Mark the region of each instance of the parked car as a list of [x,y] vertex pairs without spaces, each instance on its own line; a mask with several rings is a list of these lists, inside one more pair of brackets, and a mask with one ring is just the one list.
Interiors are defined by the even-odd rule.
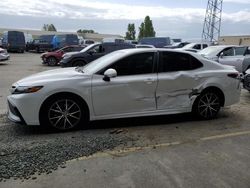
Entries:
[[12,121],[29,125],[37,125],[50,126],[56,129],[63,130],[69,130],[81,125],[85,126],[88,120],[95,120],[158,115],[191,112],[204,119],[211,119],[216,117],[221,107],[228,106],[238,102],[240,98],[240,93],[241,89],[240,85],[239,74],[233,67],[221,65],[212,61],[206,59],[199,55],[190,52],[151,48],[147,49],[128,49],[116,51],[102,57],[83,67],[76,67],[46,71],[25,78],[13,84],[11,88],[11,94],[8,98],[8,117]]
[[181,48],[178,49],[188,51],[194,52],[197,52],[208,47],[210,45],[206,43],[191,43],[189,44],[188,44]]
[[10,56],[7,51],[6,49],[0,48],[0,61],[8,60]]
[[42,63],[45,64],[49,65],[50,66],[54,66],[58,65],[64,54],[70,52],[79,52],[87,46],[72,45],[71,46],[67,46],[55,51],[48,52],[44,53],[41,55]]
[[171,44],[173,45],[164,46],[164,48],[172,49],[181,48],[182,48],[187,45],[191,43],[187,42],[178,42],[176,43]]
[[23,53],[25,49],[25,39],[24,34],[23,32],[15,31],[5,31],[3,34],[2,46],[9,51],[14,51]]
[[243,74],[246,70],[250,68],[250,51],[249,47],[244,46],[228,45],[221,45],[219,46],[211,46],[199,52],[198,53],[207,58],[218,62],[221,64],[233,66],[240,72],[243,72]]
[[157,48],[163,48],[163,47],[171,44],[171,40],[170,37],[146,37],[141,39],[140,39],[138,43],[138,44],[143,45],[152,45],[156,47]]
[[243,87],[250,92],[250,69],[247,69],[245,72],[245,74],[243,78]]
[[94,60],[111,52],[122,49],[135,48],[135,45],[126,43],[106,42],[102,43],[96,43],[88,46],[79,52],[73,52],[67,53],[63,55],[63,59],[60,62],[61,66],[64,67],[81,66],[85,65]]
[[53,50],[53,45],[45,40],[39,39],[34,39],[31,43],[27,43],[26,46],[26,51],[34,51],[38,53],[41,52],[49,51]]

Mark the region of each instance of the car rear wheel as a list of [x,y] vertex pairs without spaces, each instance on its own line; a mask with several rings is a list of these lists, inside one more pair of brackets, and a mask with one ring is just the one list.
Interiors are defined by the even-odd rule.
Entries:
[[207,91],[203,93],[201,93],[201,94],[196,100],[194,104],[193,111],[197,116],[203,119],[211,119],[215,118],[220,110],[221,106],[221,100],[220,96],[217,92],[211,91]]
[[42,125],[49,126],[57,130],[64,131],[72,130],[73,129],[77,128],[80,124],[84,122],[86,115],[84,111],[84,106],[82,102],[77,100],[73,97],[69,96],[59,96],[59,97],[48,100],[45,104],[43,109],[41,110],[40,119]]
[[55,66],[57,63],[57,61],[55,57],[49,57],[47,60],[49,66]]

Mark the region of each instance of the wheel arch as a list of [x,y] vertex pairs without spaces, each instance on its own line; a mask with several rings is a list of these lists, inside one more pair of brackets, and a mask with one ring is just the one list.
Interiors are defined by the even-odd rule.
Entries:
[[80,102],[83,104],[84,108],[85,111],[86,109],[86,112],[85,117],[87,121],[89,121],[90,115],[90,111],[89,107],[87,103],[82,97],[77,94],[70,92],[57,92],[59,93],[55,93],[47,97],[42,103],[39,110],[39,122],[41,123],[42,114],[44,109],[45,109],[45,105],[50,101],[60,96],[60,97],[63,96],[70,96],[75,98]]
[[78,61],[81,61],[86,64],[89,63],[85,60],[87,59],[81,58],[73,58],[71,62],[72,62],[71,65],[73,66],[74,63]]
[[201,91],[201,94],[209,91],[212,91],[217,93],[221,99],[221,106],[222,108],[225,104],[225,96],[223,92],[219,87],[214,86],[210,86],[208,87],[207,87]]

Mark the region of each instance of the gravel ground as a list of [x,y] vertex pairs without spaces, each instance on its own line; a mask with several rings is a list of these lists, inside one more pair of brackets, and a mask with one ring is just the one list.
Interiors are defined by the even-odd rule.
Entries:
[[97,152],[114,149],[115,147],[127,145],[129,143],[133,143],[133,139],[125,134],[122,133],[118,130],[102,130],[95,131],[81,130],[69,133],[54,133],[43,129],[39,127],[21,127],[11,124],[6,119],[6,115],[1,115],[0,120],[0,124],[5,125],[0,127],[1,136],[0,137],[0,181],[5,181],[10,178],[19,179],[36,179],[36,175],[45,174],[49,174],[58,167],[65,168],[64,163],[69,160],[74,159],[78,157],[91,155]]

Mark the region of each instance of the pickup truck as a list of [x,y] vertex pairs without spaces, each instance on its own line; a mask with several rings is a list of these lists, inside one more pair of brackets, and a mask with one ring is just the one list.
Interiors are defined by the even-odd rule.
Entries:
[[34,51],[38,53],[41,52],[49,51],[53,50],[53,45],[48,42],[44,40],[38,39],[34,39],[31,43],[27,43],[26,46],[26,51]]

